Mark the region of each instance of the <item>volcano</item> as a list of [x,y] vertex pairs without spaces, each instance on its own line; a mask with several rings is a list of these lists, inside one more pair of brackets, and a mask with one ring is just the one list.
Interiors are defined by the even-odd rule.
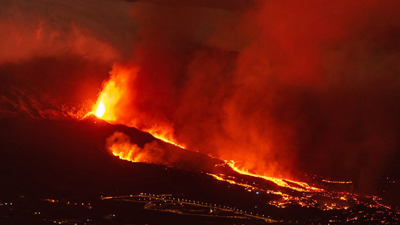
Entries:
[[399,219],[400,193],[400,44],[399,0],[344,1],[290,0],[286,1],[246,0],[95,0],[0,0],[1,47],[0,64],[0,224],[327,224],[397,224]]
[[[95,117],[79,120],[1,120],[1,126],[4,131],[0,139],[2,147],[1,168],[1,213],[0,219],[2,224],[82,224],[238,224],[264,224],[269,223],[284,224],[299,223],[303,224],[320,223],[347,224],[356,221],[360,223],[379,223],[384,220],[389,223],[396,223],[400,216],[399,212],[386,205],[376,196],[357,195],[351,192],[351,184],[339,184],[323,182],[320,178],[308,176],[308,181],[315,187],[306,188],[292,181],[283,179],[284,185],[259,177],[238,173],[229,163],[197,152],[186,150],[154,138],[152,135],[124,125],[112,125]],[[111,153],[104,142],[116,132],[123,133],[130,138],[131,143],[141,147],[149,143],[157,143],[163,158],[163,164],[140,162],[132,162],[120,159]]]

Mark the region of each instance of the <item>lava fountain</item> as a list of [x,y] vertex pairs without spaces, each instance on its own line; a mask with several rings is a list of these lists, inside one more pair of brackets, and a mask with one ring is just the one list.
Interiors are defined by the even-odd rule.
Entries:
[[105,111],[105,107],[103,103],[101,101],[98,105],[96,110],[94,114],[95,115],[99,118],[100,118],[104,115]]

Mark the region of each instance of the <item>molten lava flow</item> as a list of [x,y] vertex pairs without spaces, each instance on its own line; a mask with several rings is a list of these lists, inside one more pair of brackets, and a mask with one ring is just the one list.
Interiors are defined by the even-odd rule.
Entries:
[[181,148],[186,150],[186,147],[183,145],[176,143],[175,139],[171,137],[168,136],[168,135],[156,133],[157,132],[153,132],[150,130],[145,130],[145,131],[150,133],[151,134],[156,138],[163,141],[173,145]]
[[[321,189],[308,185],[307,183],[295,181],[284,179],[271,177],[259,175],[247,172],[245,169],[239,169],[239,168],[235,166],[235,162],[231,160],[230,162],[226,161],[225,162],[235,171],[241,174],[264,179],[272,182],[278,185],[279,186],[288,188],[293,189],[297,191],[303,192],[308,191],[321,192],[325,190]],[[292,183],[296,185],[294,185],[290,184]]]

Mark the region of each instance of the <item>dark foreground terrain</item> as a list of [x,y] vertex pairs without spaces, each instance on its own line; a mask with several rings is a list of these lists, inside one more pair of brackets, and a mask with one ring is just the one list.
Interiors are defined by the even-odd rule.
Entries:
[[[271,223],[288,224],[292,223],[309,224],[396,224],[400,216],[398,210],[375,196],[361,196],[351,194],[352,185],[325,184],[316,178],[308,178],[310,182],[326,191],[313,192],[292,190],[262,179],[238,174],[221,161],[201,154],[183,150],[165,143],[160,143],[167,153],[177,155],[179,159],[167,165],[160,165],[123,161],[109,153],[104,147],[106,138],[116,131],[125,132],[138,147],[155,140],[151,135],[128,127],[111,125],[96,119],[90,118],[85,120],[2,120],[0,138],[1,149],[0,168],[0,224],[260,224]],[[217,180],[212,174],[219,176],[226,181]]]

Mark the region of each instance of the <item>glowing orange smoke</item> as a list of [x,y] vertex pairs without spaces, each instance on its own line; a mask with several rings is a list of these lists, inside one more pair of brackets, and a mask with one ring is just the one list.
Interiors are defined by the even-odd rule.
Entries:
[[139,150],[138,146],[130,143],[130,138],[126,135],[120,132],[115,132],[114,134],[107,138],[106,142],[106,146],[111,153],[115,156],[119,157],[121,159],[129,161],[136,162],[135,158]]
[[157,142],[146,143],[143,147],[139,147],[139,146],[131,142],[131,140],[129,136],[121,132],[116,131],[111,136],[106,139],[106,147],[108,151],[115,156],[123,160],[134,162],[141,162],[159,164],[166,164],[166,163],[163,157],[165,152],[159,147]]
[[113,146],[109,149],[111,150],[113,155],[123,160],[134,162],[141,162],[140,159],[140,154],[136,154],[139,150],[140,149],[136,146],[138,145],[124,145],[126,146],[116,145],[118,146]]
[[134,162],[141,162],[142,154],[141,148],[140,148],[135,144],[130,143],[130,138],[126,135],[120,132],[115,132],[115,133],[108,138],[107,137],[106,144],[107,146],[109,151],[115,156],[119,157],[120,159],[129,161]]

